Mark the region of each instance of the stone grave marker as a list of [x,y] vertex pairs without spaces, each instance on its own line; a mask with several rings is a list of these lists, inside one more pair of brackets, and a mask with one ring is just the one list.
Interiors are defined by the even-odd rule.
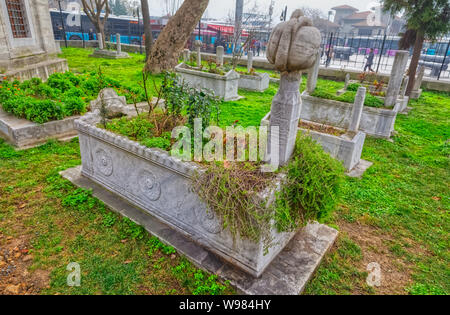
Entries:
[[408,60],[409,56],[409,51],[399,50],[401,51],[397,51],[395,57],[391,73],[389,82],[386,93],[385,102],[385,107],[391,107],[395,105],[399,95],[403,79],[405,73]]
[[197,66],[200,67],[201,67],[201,60],[202,62],[201,53],[201,48],[203,44],[202,41],[198,40],[196,40],[194,44],[195,48],[196,48],[197,58]]
[[216,51],[216,62],[218,66],[222,66],[224,63],[224,47],[222,46],[217,46]]
[[250,73],[253,68],[253,52],[251,51],[249,51],[247,57],[247,72]]
[[[301,82],[301,72],[312,67],[316,61],[320,45],[321,37],[319,30],[312,26],[312,21],[308,18],[304,16],[301,10],[295,10],[292,15],[290,21],[278,24],[274,29],[269,40],[267,52],[267,58],[281,74],[280,84],[279,89],[272,102],[270,119],[268,143],[268,157],[272,165],[277,158],[280,165],[286,164],[290,158],[294,150],[301,108],[301,96],[299,91],[299,87]],[[278,147],[271,148],[273,140],[275,144],[278,138]]]

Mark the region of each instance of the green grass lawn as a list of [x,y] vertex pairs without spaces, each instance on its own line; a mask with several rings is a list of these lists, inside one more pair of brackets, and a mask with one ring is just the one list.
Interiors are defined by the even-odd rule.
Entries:
[[[450,294],[449,241],[449,214],[450,94],[425,91],[419,100],[411,102],[412,110],[407,116],[399,115],[395,127],[398,133],[391,142],[379,139],[367,138],[362,158],[375,163],[361,179],[345,178],[343,199],[336,212],[326,223],[338,229],[341,233],[335,245],[325,258],[306,290],[306,294]],[[6,247],[16,239],[22,239],[33,259],[27,265],[30,280],[37,275],[46,274],[48,284],[41,287],[36,293],[101,294],[194,294],[234,293],[229,286],[220,284],[215,277],[200,271],[169,247],[150,237],[138,226],[112,213],[88,192],[78,189],[58,175],[59,171],[81,164],[77,140],[66,143],[50,142],[41,147],[18,152],[0,140],[0,247]],[[77,71],[91,70],[99,65],[108,76],[133,83],[139,82],[144,57],[133,53],[130,60],[105,60],[89,58],[90,50],[63,48],[63,57],[68,59],[70,70]],[[229,125],[238,120],[242,126],[258,125],[261,119],[270,109],[270,102],[276,91],[276,85],[272,85],[265,93],[239,91],[246,98],[239,101],[222,103],[221,126]],[[82,277],[81,287],[67,287],[66,282],[68,262],[80,262]],[[380,263],[382,275],[381,287],[370,288],[366,283],[368,263]],[[342,84],[319,79],[319,84]],[[0,290],[6,281],[0,275]]]

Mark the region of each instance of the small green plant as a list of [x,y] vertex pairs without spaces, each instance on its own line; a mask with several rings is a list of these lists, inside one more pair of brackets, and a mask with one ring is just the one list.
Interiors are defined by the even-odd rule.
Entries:
[[119,228],[121,237],[125,239],[129,238],[134,239],[142,239],[146,234],[145,229],[141,226],[138,225],[129,219],[127,218],[122,218],[119,223]]
[[38,78],[34,78],[21,82],[16,80],[12,81],[5,80],[0,83],[0,104],[4,110],[20,118],[24,118],[37,123],[43,123],[54,120],[59,120],[71,116],[84,114],[86,112],[87,102],[96,96],[100,90],[106,87],[113,87],[119,89],[120,83],[114,79],[103,76],[99,68],[99,71],[75,75],[71,72],[51,74],[46,83],[44,83]]
[[63,199],[62,204],[63,206],[68,207],[81,211],[86,211],[92,209],[95,205],[96,207],[97,203],[96,199],[92,197],[92,193],[91,191],[80,188],[77,189],[69,194]]
[[153,236],[148,240],[148,242],[147,243],[149,247],[148,254],[150,256],[152,256],[155,252],[159,250],[165,254],[168,255],[175,254],[176,250],[171,246],[166,245],[160,241],[157,237]]
[[191,263],[184,258],[183,258],[180,263],[176,266],[172,268],[172,274],[177,278],[178,278],[183,285],[189,288],[194,295],[223,295],[229,284],[229,282],[225,282],[225,286],[218,281],[217,275],[211,275],[209,276],[204,272],[193,267]]
[[294,230],[300,224],[304,224],[311,220],[322,220],[330,215],[335,208],[339,200],[341,184],[343,180],[344,168],[342,164],[323,151],[322,147],[313,140],[308,135],[300,134],[297,139],[294,153],[291,160],[284,170],[286,177],[281,189],[276,198],[275,217],[276,224],[279,231],[287,231]]
[[352,91],[357,92],[358,90],[361,85],[357,83],[352,83],[347,86],[347,91]]
[[281,189],[276,195],[276,201],[268,207],[257,194],[270,186],[277,174],[261,173],[259,166],[249,164],[245,165],[233,163],[226,167],[219,164],[211,164],[207,170],[196,178],[196,191],[203,200],[222,222],[224,228],[228,229],[235,238],[238,234],[241,238],[257,241],[262,240],[266,249],[270,247],[272,241],[270,233],[273,220],[276,228],[281,232],[294,230],[299,226],[313,220],[321,220],[327,217],[336,207],[340,194],[340,186],[343,179],[344,169],[341,163],[323,151],[322,147],[307,136],[301,135],[297,138],[295,150],[291,160],[281,171],[285,175],[281,180]]

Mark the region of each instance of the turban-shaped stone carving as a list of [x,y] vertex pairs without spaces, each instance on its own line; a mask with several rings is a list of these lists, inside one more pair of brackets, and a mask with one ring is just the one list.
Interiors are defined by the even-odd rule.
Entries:
[[274,64],[276,69],[281,72],[294,72],[308,69],[314,64],[321,40],[321,36],[319,30],[313,26],[312,22],[309,18],[304,16],[302,10],[295,10],[292,15],[289,21],[278,24],[274,29],[270,37],[267,52],[267,58],[270,63]]

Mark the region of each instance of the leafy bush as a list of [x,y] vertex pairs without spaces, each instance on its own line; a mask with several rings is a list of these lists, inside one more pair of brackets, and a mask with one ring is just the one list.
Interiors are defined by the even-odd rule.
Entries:
[[343,178],[344,168],[340,162],[334,159],[328,154],[323,151],[322,147],[308,136],[302,134],[297,138],[295,150],[292,159],[285,169],[286,177],[276,200],[275,215],[277,227],[280,231],[288,231],[296,228],[299,223],[306,223],[311,220],[320,220],[326,218],[336,206],[340,195],[340,186]]
[[84,113],[86,108],[85,103],[81,98],[82,97],[73,96],[72,97],[68,97],[64,99],[64,114],[67,116],[80,115]]
[[203,129],[209,126],[212,120],[216,117],[216,122],[218,122],[219,110],[218,99],[213,96],[205,90],[199,90],[192,89],[189,95],[189,99],[186,110],[188,118],[188,125],[192,130],[194,127],[194,119],[198,118],[202,118],[202,123]]
[[366,98],[364,104],[367,106],[373,107],[380,108],[384,107],[384,101],[375,96],[374,96],[370,94],[366,94]]
[[[356,92],[347,90],[347,91],[339,96],[327,90],[323,89],[317,89],[310,95],[312,96],[320,98],[334,100],[349,103],[354,103]],[[364,104],[366,106],[379,108],[384,106],[384,101],[374,96],[367,92]]]
[[128,137],[133,140],[142,141],[148,138],[152,137],[153,124],[148,120],[144,114],[134,117],[130,119],[127,117],[123,117],[111,120],[107,125],[107,129],[111,131]]
[[183,82],[181,78],[173,73],[166,73],[164,76],[161,88],[162,88],[162,95],[165,100],[165,104],[166,108],[171,115],[180,115],[184,107],[188,102],[189,98],[189,92],[190,88]]
[[58,120],[68,116],[79,115],[85,113],[87,102],[98,94],[101,88],[110,87],[119,89],[121,85],[117,80],[103,76],[100,79],[100,75],[98,71],[81,74],[75,74],[71,72],[57,73],[51,74],[45,84],[40,78],[33,78],[22,83],[16,80],[12,81],[4,81],[0,82],[0,104],[4,110],[20,118],[24,118],[39,123],[44,123],[53,120]]
[[5,111],[11,113],[17,117],[27,119],[39,123],[44,123],[51,120],[55,120],[62,119],[64,116],[63,108],[58,104],[54,101],[50,100],[41,100],[35,99],[31,97],[25,96],[15,96],[3,102],[2,106]]
[[291,161],[280,172],[285,175],[281,180],[281,189],[276,195],[276,200],[271,206],[267,206],[257,194],[267,188],[274,180],[275,173],[261,173],[257,165],[230,164],[226,168],[219,164],[211,164],[205,172],[197,176],[195,190],[200,197],[218,217],[222,221],[223,227],[228,229],[234,237],[238,235],[242,238],[256,241],[262,240],[266,250],[270,247],[272,241],[270,231],[274,221],[276,229],[281,232],[294,230],[299,226],[313,220],[321,220],[327,217],[336,206],[339,199],[341,182],[343,178],[344,168],[342,164],[323,151],[322,147],[307,136],[299,135]]
[[349,84],[347,87],[347,91],[352,91],[356,92],[359,88],[361,85],[357,83],[351,83],[353,84]]
[[141,144],[150,148],[159,148],[164,150],[169,151],[171,147],[171,142],[169,137],[169,139],[162,137],[155,137],[153,138],[148,138],[141,141]]

